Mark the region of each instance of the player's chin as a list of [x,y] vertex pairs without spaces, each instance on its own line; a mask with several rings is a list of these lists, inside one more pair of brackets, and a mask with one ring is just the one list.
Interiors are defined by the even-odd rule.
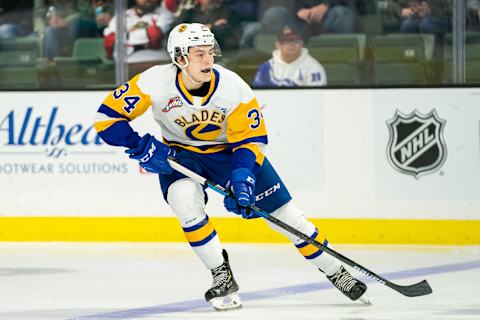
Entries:
[[202,80],[200,81],[206,82],[210,81],[211,77],[212,70],[210,69],[211,70],[206,71],[208,70],[202,70],[199,75],[199,78]]

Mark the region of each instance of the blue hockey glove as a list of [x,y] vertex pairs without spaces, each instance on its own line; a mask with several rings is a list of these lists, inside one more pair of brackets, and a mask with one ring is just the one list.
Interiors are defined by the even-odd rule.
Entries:
[[138,144],[135,148],[131,148],[125,151],[131,159],[137,160],[140,162],[140,166],[148,172],[167,174],[171,174],[173,171],[167,160],[168,157],[175,157],[175,150],[157,140],[149,134],[142,137]]
[[245,207],[255,203],[255,196],[254,192],[255,188],[255,177],[253,173],[249,170],[245,168],[239,168],[232,171],[232,176],[230,181],[227,186],[227,188],[229,184],[234,195],[229,195],[224,198],[224,205],[227,210],[241,216],[246,219],[257,217],[253,212]]

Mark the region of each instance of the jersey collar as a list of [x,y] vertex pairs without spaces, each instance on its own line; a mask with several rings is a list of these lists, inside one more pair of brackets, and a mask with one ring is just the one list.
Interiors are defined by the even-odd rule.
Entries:
[[[209,103],[209,102],[211,98],[215,92],[218,86],[220,76],[219,76],[218,70],[214,69],[211,75],[210,87],[208,93],[202,98],[201,105],[204,106]],[[178,72],[176,79],[176,83],[175,83],[178,90],[182,96],[189,104],[193,105],[193,98],[192,96],[185,87],[181,76],[181,72]]]

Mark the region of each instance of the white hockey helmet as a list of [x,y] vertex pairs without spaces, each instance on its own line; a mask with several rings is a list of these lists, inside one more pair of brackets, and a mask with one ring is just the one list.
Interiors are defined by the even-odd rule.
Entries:
[[176,58],[182,56],[187,57],[189,48],[197,46],[208,45],[213,46],[215,56],[221,56],[221,50],[213,34],[207,26],[199,23],[183,23],[174,27],[169,34],[167,45],[167,51],[173,63],[177,64]]

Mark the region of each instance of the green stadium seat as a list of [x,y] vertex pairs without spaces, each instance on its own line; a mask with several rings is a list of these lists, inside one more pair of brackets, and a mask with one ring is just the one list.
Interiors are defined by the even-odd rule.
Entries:
[[378,85],[404,85],[425,84],[430,82],[429,71],[429,61],[431,61],[433,52],[433,35],[411,34],[388,34],[390,35],[374,36],[372,42],[374,79],[374,83]]
[[40,39],[32,37],[25,37],[27,38],[5,39],[0,41],[0,66],[33,66],[36,64],[36,60],[40,57]]
[[25,89],[37,89],[40,87],[39,72],[33,67],[0,67],[0,90]]
[[238,54],[230,59],[226,62],[226,67],[240,75],[240,77],[249,84],[252,84],[259,66],[262,63],[266,61],[271,58],[271,52],[268,54],[264,52],[258,51],[254,49],[246,49],[244,50],[240,50]]
[[359,17],[362,25],[362,31],[366,33],[367,34],[382,34],[383,32],[383,20],[381,15],[377,14],[370,14],[366,15],[363,15]]
[[[480,84],[480,32],[467,32],[465,42],[465,58],[466,56],[465,68],[466,82],[472,84]],[[446,83],[453,83],[453,69],[452,71],[453,65],[452,58],[453,54],[452,39],[452,34],[447,34],[445,38],[444,55],[444,78]]]
[[91,58],[93,57],[105,60],[107,59],[106,53],[103,42],[103,38],[80,38],[75,41],[73,52],[73,56],[76,58]]
[[30,37],[9,39],[0,40],[0,89],[24,89],[39,88],[39,75],[38,71],[35,67],[38,58],[40,57],[41,47],[39,38]]
[[328,85],[356,85],[364,83],[364,65],[366,42],[366,35],[362,34],[327,34],[310,38],[307,45],[310,55],[323,65],[327,73]]
[[112,60],[107,59],[102,38],[80,38],[75,41],[73,51],[72,57],[58,57],[54,58],[57,80],[63,88],[79,89],[84,88],[113,87],[115,82],[115,67]]
[[253,48],[261,52],[272,55],[273,50],[277,49],[276,48],[275,43],[276,39],[276,35],[274,34],[261,33],[261,34],[256,35],[253,40]]

